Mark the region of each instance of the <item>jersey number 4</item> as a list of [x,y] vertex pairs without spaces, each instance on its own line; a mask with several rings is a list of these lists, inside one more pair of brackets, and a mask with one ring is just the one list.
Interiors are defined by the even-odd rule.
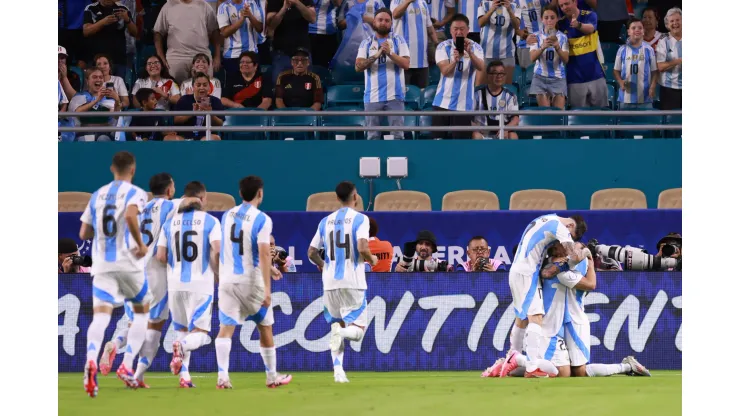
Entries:
[[192,262],[196,260],[198,256],[198,248],[196,243],[190,238],[198,235],[197,231],[188,230],[190,231],[184,231],[182,241],[180,238],[180,231],[175,233],[175,240],[176,258],[179,263],[181,261],[181,257],[187,262]]
[[[335,262],[335,247],[344,249],[345,256],[345,260],[350,260],[350,239],[349,234],[344,234],[344,242],[341,242],[342,235],[340,231],[336,231],[336,233],[329,233],[330,247],[330,260]],[[335,239],[334,234],[337,234]]]

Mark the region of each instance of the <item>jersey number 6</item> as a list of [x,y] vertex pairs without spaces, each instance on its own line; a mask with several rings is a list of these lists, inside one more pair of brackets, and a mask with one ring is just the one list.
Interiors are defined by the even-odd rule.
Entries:
[[330,260],[335,262],[335,247],[344,249],[345,256],[345,260],[350,260],[350,239],[349,234],[344,234],[344,241],[342,244],[341,239],[342,235],[340,231],[336,231],[336,240],[333,233],[329,233],[330,245]]

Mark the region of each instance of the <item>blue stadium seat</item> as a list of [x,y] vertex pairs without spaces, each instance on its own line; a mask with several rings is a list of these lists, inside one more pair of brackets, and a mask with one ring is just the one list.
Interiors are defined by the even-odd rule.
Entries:
[[350,140],[364,139],[364,132],[354,132],[342,131],[341,127],[348,126],[365,126],[365,116],[352,114],[352,112],[362,111],[364,107],[348,106],[339,106],[328,109],[332,111],[347,111],[348,114],[341,116],[320,116],[320,124],[323,126],[328,126],[337,127],[336,131],[328,132],[322,132],[318,133],[319,139],[330,140],[335,140],[337,135],[343,135]]
[[420,131],[417,130],[416,139],[423,139],[428,140],[433,139],[434,132],[427,131],[423,131],[421,128],[424,127],[432,126],[432,116],[418,116],[418,125],[420,128]]
[[330,108],[336,106],[351,105],[364,107],[364,89],[362,86],[354,85],[334,85],[327,89],[326,108]]
[[518,65],[516,65],[514,71],[514,75],[513,79],[514,83],[516,83],[520,85],[524,85],[525,83],[525,70]]
[[318,75],[322,83],[323,88],[325,89],[334,84],[333,82],[331,74],[327,68],[317,65],[312,65],[310,70]]
[[655,96],[653,100],[653,108],[656,109],[660,109],[660,85],[657,85],[655,91]]
[[522,84],[526,85],[530,85],[532,82],[534,74],[534,69],[535,65],[531,63],[526,69],[523,80],[522,79]]
[[529,90],[532,84],[526,84],[520,89],[519,98],[519,108],[526,107],[537,106],[536,95],[530,95]]
[[[418,127],[418,116],[404,116],[404,125],[408,127]],[[416,131],[405,131],[404,134],[404,140],[411,140],[416,139],[418,132]]]
[[[664,124],[669,125],[682,125],[682,115],[668,115],[664,117]],[[663,132],[665,138],[682,138],[682,130],[664,130]]]
[[414,111],[420,110],[424,104],[424,97],[421,90],[417,86],[413,85],[407,85],[406,87],[405,98],[404,102],[407,107]]
[[[236,112],[240,112],[255,111],[264,112],[264,110],[257,108],[231,108],[227,111],[234,111],[235,115],[226,115],[224,122],[224,126],[256,126],[267,127],[269,124],[269,117],[267,114],[258,116],[254,115],[249,116],[245,115],[237,115]],[[268,138],[265,132],[227,132],[221,137],[225,140],[263,140]]]
[[438,84],[441,77],[441,73],[438,66],[436,65],[431,65],[429,69],[429,85]]
[[[279,109],[279,111],[305,111],[306,115],[288,116],[273,116],[271,123],[273,127],[286,126],[298,126],[313,127],[317,126],[318,113],[313,111],[311,108],[301,108],[289,107],[287,108]],[[306,132],[280,132],[276,131],[272,132],[271,139],[283,140],[286,138],[294,138],[294,140],[311,140],[315,139],[315,132],[310,129],[306,129]]]
[[601,42],[601,46],[604,57],[604,62],[613,64],[615,62],[616,56],[620,46],[622,46],[617,43],[609,42]]
[[608,106],[615,111],[618,107],[618,97],[619,99],[617,88],[615,84],[607,82],[607,90]]
[[262,75],[269,74],[273,73],[272,72],[272,68],[271,65],[261,65],[260,64],[259,69]]
[[[68,66],[68,70],[77,74],[79,78],[81,84],[81,88],[84,89],[84,86],[86,86],[85,76],[84,75],[84,71],[80,68],[76,66]],[[69,101],[73,97],[68,97]]]
[[[560,126],[564,125],[564,117],[559,115],[537,115],[521,114],[519,117],[519,126],[543,126],[547,125]],[[519,138],[528,139],[534,138],[534,136],[541,136],[541,138],[562,138],[562,131],[555,128],[551,131],[517,131]],[[535,107],[531,108],[527,108],[527,110],[558,110],[557,108],[545,107]]]
[[335,85],[364,85],[365,81],[363,72],[356,72],[354,67],[339,66],[331,70],[332,77]]
[[607,81],[607,83],[612,83],[616,82],[616,81],[613,70],[614,70],[614,64],[613,62],[611,63],[605,63],[602,68],[604,69],[605,77]]
[[436,94],[437,86],[436,84],[434,85],[430,85],[424,89],[424,104],[423,109],[432,109],[435,96]]
[[612,130],[590,130],[584,127],[598,125],[602,126],[615,124],[615,117],[608,112],[612,109],[606,108],[605,109],[584,107],[585,108],[573,108],[572,111],[584,111],[603,110],[605,115],[598,115],[590,116],[574,114],[576,115],[569,115],[567,121],[569,126],[584,126],[583,130],[568,131],[564,134],[569,137],[582,137],[586,136],[591,139],[598,138],[612,138]]
[[[617,120],[617,125],[637,125],[652,124],[656,125],[663,124],[663,116],[651,114],[652,110],[644,110],[645,115],[633,116],[619,116]],[[661,137],[661,131],[645,130],[621,130],[617,132],[617,137],[622,138],[633,138],[636,136],[641,136],[644,138],[656,138]]]

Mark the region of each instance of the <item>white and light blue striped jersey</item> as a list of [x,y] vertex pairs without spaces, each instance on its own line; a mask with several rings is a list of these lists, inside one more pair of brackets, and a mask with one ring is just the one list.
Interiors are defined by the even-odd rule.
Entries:
[[267,32],[267,24],[266,17],[267,13],[266,8],[267,4],[267,0],[259,0],[260,7],[263,12],[263,16],[265,16],[265,20],[263,22],[263,31],[258,34],[258,44],[263,44],[267,38],[266,34]]
[[167,283],[169,291],[185,291],[209,295],[213,295],[214,289],[214,272],[210,265],[210,259],[213,248],[213,243],[221,240],[221,229],[219,220],[206,212],[191,209],[184,212],[178,212],[166,221],[159,236],[157,246],[167,249]]
[[[374,18],[376,12],[385,6],[382,0],[365,0],[364,2],[355,0],[345,0],[342,5],[339,9],[337,18],[337,22],[344,20],[346,20],[346,15],[349,10],[358,3],[365,3],[365,11],[363,16],[368,16]],[[365,23],[366,26],[369,31],[373,30]]]
[[149,266],[165,268],[166,267],[153,257],[156,255],[160,233],[167,219],[171,218],[177,211],[183,199],[167,200],[163,198],[154,198],[146,204],[139,215],[140,230],[143,242],[147,245],[149,249],[146,256],[147,262]]
[[[247,51],[257,52],[257,47],[259,43],[260,33],[256,31],[251,24],[249,19],[244,19],[244,23],[237,31],[227,38],[224,38],[223,53],[223,58],[238,58],[241,53]],[[239,20],[240,13],[243,8],[248,5],[252,13],[257,20],[265,24],[265,14],[264,10],[256,0],[244,0],[240,3],[235,3],[231,0],[227,0],[218,7],[217,17],[219,28],[223,28],[231,25]]]
[[[675,59],[682,58],[682,40],[677,40],[671,34],[661,39],[658,43],[656,51],[656,58],[657,62],[669,62]],[[675,89],[682,89],[682,65],[677,65],[671,69],[660,73],[659,84],[665,87]]]
[[[405,82],[404,71],[385,55],[383,55],[365,70],[365,84],[364,103],[375,103],[393,100],[405,100]],[[383,43],[390,42],[392,52],[402,57],[409,57],[409,49],[405,41],[401,36],[392,33],[386,38],[378,39],[376,35],[366,39],[359,45],[357,58],[366,59],[376,54]]]
[[[514,57],[515,49],[513,38],[515,30],[510,13],[505,7],[499,6],[492,14],[486,25],[482,26],[481,31],[481,46],[483,49],[485,57],[491,59],[501,59]],[[483,1],[479,6],[476,19],[486,14],[492,8],[494,3],[491,1]]]
[[358,250],[359,240],[364,239],[369,241],[369,221],[367,216],[348,207],[343,207],[322,219],[310,245],[312,247],[325,250],[322,277],[324,290],[349,289],[366,290],[367,286],[365,278],[365,264]]
[[534,220],[528,225],[523,233],[510,269],[511,272],[529,276],[539,270],[543,259],[550,244],[556,241],[565,242],[573,242],[570,232],[555,214],[548,214],[539,217]]
[[[548,78],[566,78],[566,65],[561,59],[554,47],[550,47],[541,53],[534,65],[534,74]],[[567,53],[569,50],[569,43],[566,35],[554,29],[553,32],[557,38],[561,49]],[[537,42],[529,46],[530,51],[539,49],[544,43],[546,39],[550,36],[544,32],[536,32]]]
[[[429,66],[427,53],[428,41],[429,43],[427,28],[432,26],[429,10],[425,0],[416,0],[408,6],[403,16],[399,19],[393,19],[393,33],[397,35],[401,35],[407,43],[410,54],[410,69],[417,68],[426,68]],[[403,0],[392,0],[390,6],[392,12],[401,5]]]
[[332,0],[314,0],[314,5],[316,12],[316,23],[309,23],[309,34],[335,34],[337,31],[337,7]]
[[[475,78],[475,69],[467,52],[466,51],[458,62],[456,68],[451,76],[442,76],[438,84],[433,104],[435,106],[450,110],[461,111],[472,111],[475,106],[474,98]],[[455,49],[454,38],[452,38],[440,43],[436,49],[435,58],[437,63],[451,60]],[[472,41],[471,52],[480,59],[484,59],[483,51],[480,45]]]
[[69,102],[67,97],[59,80],[58,82],[58,105],[60,105],[65,104]]
[[618,50],[613,70],[620,71],[620,76],[624,80],[626,91],[619,88],[619,93],[618,102],[628,104],[639,104],[653,102],[649,95],[649,90],[652,79],[652,72],[657,70],[657,64],[655,53],[652,48],[648,43],[644,42],[635,47],[630,44],[622,45]]
[[477,19],[478,15],[478,10],[482,0],[458,0],[458,12],[464,15],[468,18],[469,22],[469,32],[479,33],[481,29]]
[[[442,21],[447,14],[447,8],[451,8],[453,9],[456,7],[455,0],[426,0],[430,13],[430,17],[438,21]],[[446,28],[442,27],[436,30],[443,33]]]
[[563,324],[571,322],[580,325],[586,325],[590,323],[583,305],[583,299],[585,291],[574,288],[587,273],[589,259],[585,259],[573,269],[558,274],[556,278],[544,279],[542,283],[545,316],[542,325],[543,335],[548,338],[558,335],[562,330]]
[[148,198],[146,192],[129,182],[119,181],[113,181],[94,192],[80,219],[83,223],[93,226],[94,234],[91,255],[93,262],[91,273],[95,275],[100,273],[117,272],[135,272],[142,271],[146,263],[146,258],[137,259],[131,251],[137,246],[131,235],[125,219],[125,213],[129,205],[136,206],[138,211],[142,211]]
[[254,206],[245,202],[224,213],[221,220],[222,234],[222,244],[220,258],[219,281],[223,283],[248,283],[250,279],[260,276],[254,272],[260,267],[259,250],[259,243],[269,244],[273,226],[271,218]]
[[[515,16],[520,19],[519,29],[525,29],[531,34],[538,32],[544,29],[544,26],[541,21],[543,8],[551,3],[551,0],[513,0],[512,7],[515,12]],[[517,37],[517,47],[522,49],[527,47],[525,38]]]

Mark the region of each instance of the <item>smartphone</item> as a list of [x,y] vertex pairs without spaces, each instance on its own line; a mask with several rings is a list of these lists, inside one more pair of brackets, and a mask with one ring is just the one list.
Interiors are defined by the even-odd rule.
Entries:
[[455,40],[455,47],[461,56],[464,54],[465,41],[465,37],[456,37]]
[[114,82],[106,82],[105,87],[108,89],[113,89],[114,87]]

